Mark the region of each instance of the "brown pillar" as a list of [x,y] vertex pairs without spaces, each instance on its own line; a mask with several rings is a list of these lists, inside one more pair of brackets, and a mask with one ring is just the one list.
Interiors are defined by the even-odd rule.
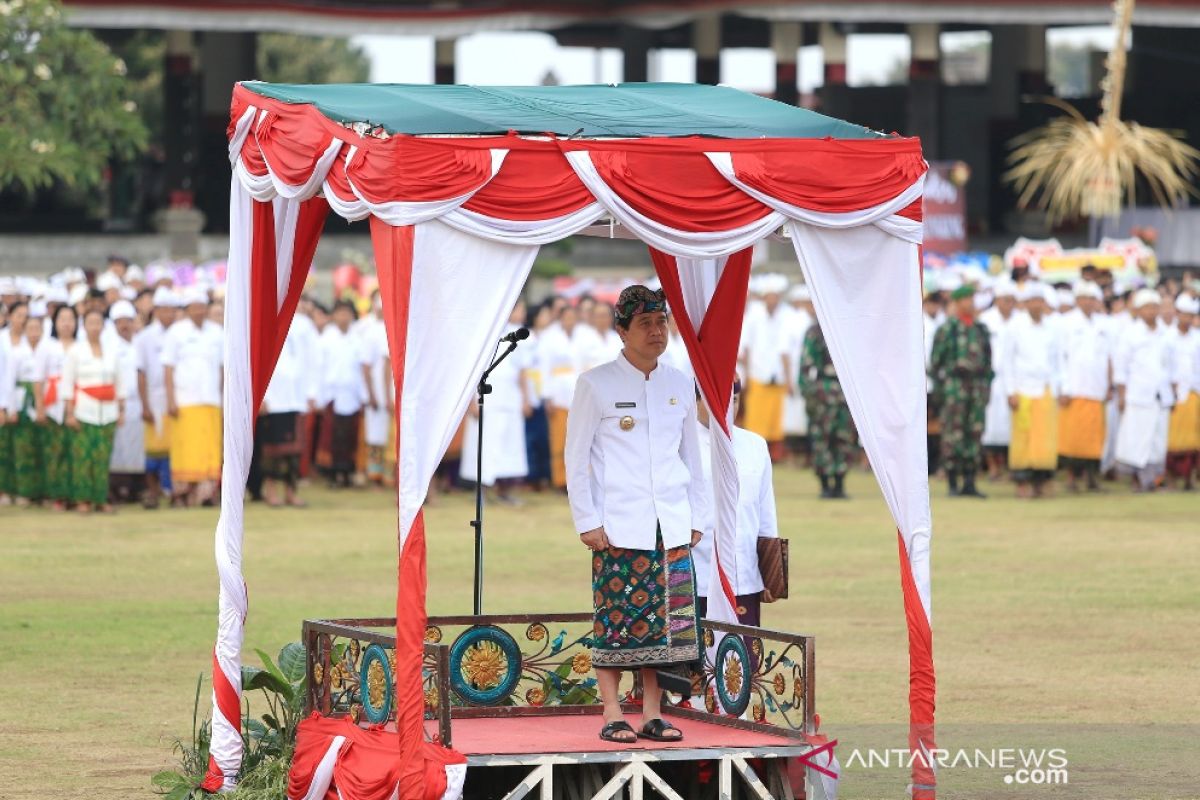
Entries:
[[771,22],[771,44],[775,59],[775,100],[797,106],[799,102],[798,75],[798,53],[802,40],[802,24],[798,22]]
[[451,85],[457,83],[455,51],[456,47],[456,39],[436,39],[435,44],[435,66],[434,83],[441,85]]
[[819,30],[819,43],[822,48],[824,63],[824,86],[831,86],[845,85],[847,80],[846,62],[847,58],[846,35],[831,22],[821,22]]
[[938,24],[920,23],[909,26],[911,53],[907,105],[907,117],[906,134],[921,137],[922,149],[928,159],[940,157],[940,129],[942,105],[942,91],[940,69],[940,30]]
[[692,22],[692,40],[696,58],[695,82],[699,84],[717,85],[720,81],[721,15],[711,14],[698,17]]
[[649,56],[650,34],[644,29],[632,26],[625,26],[622,32],[623,82],[644,82],[648,80],[649,68]]

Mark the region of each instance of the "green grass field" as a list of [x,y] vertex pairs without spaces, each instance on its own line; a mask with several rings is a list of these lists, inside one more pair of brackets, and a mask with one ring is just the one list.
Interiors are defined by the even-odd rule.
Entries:
[[[1070,760],[1070,784],[1045,797],[1200,798],[1200,498],[1195,495],[1134,496],[1110,484],[1108,495],[1018,502],[1007,485],[988,485],[989,501],[946,499],[944,485],[934,486],[934,633],[939,685],[939,746],[1064,747]],[[190,730],[192,695],[198,673],[209,671],[218,587],[212,557],[215,510],[161,511],[122,510],[118,515],[84,517],[0,508],[0,798],[124,798],[150,795],[149,775],[172,764],[171,742]],[[781,531],[792,540],[792,598],[764,609],[767,626],[813,634],[817,645],[817,708],[844,761],[854,745],[903,746],[907,707],[907,643],[901,605],[894,526],[870,475],[852,475],[850,502],[818,502],[811,475],[783,468],[776,475]],[[308,510],[248,509],[244,567],[251,596],[246,645],[273,652],[298,636],[304,617],[390,615],[395,603],[395,502],[386,492],[310,490]],[[520,510],[489,506],[485,608],[489,613],[588,610],[589,560],[572,532],[564,498],[542,494]],[[430,613],[468,613],[471,605],[471,495],[442,496],[428,511]],[[950,769],[941,774],[942,797],[1042,797],[1002,783],[997,771]],[[907,771],[846,769],[842,798],[903,797]]]

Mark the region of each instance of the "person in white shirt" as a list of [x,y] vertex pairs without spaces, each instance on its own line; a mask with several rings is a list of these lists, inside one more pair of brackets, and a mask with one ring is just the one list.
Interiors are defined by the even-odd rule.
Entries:
[[137,391],[140,403],[143,429],[143,445],[145,452],[146,490],[143,496],[143,506],[148,509],[157,509],[162,495],[170,497],[172,489],[170,466],[171,425],[174,418],[168,413],[165,373],[162,357],[166,334],[178,316],[180,299],[171,289],[161,285],[153,293],[151,319],[148,325],[135,335],[134,342],[137,364]]
[[37,356],[40,362],[43,381],[43,400],[45,416],[41,433],[45,476],[45,495],[56,511],[64,511],[71,496],[71,465],[68,453],[68,430],[65,426],[65,399],[61,384],[67,348],[73,346],[77,324],[75,310],[63,304],[57,308],[51,320],[50,335],[44,337],[38,347]]
[[1111,358],[1114,347],[1108,322],[1103,314],[1102,292],[1098,285],[1081,281],[1074,290],[1078,308],[1060,317],[1059,328],[1061,387],[1059,429],[1059,455],[1068,477],[1068,490],[1077,493],[1079,477],[1085,477],[1088,491],[1099,492],[1099,469],[1105,441],[1105,404],[1111,393]]
[[1169,477],[1182,479],[1185,491],[1194,489],[1194,476],[1200,457],[1200,329],[1196,328],[1200,312],[1200,299],[1193,295],[1181,294],[1175,301],[1176,322],[1171,331],[1173,362],[1173,379],[1176,387],[1177,401],[1170,418],[1168,436],[1168,461]]
[[[8,424],[8,408],[16,399],[13,392],[8,388],[12,382],[13,352],[24,340],[26,321],[29,315],[27,303],[12,298],[7,306],[7,326],[0,331],[0,360],[5,366],[0,372],[0,450],[0,506],[12,504],[16,489],[15,455],[13,450],[15,426]],[[11,298],[16,295],[4,295]]]
[[[310,337],[308,329],[298,317],[293,319],[268,386],[256,423],[256,441],[259,445],[260,467],[263,479],[262,496],[268,507],[279,507],[285,504],[300,508],[306,505],[298,496],[298,483],[300,475],[300,460],[305,440],[305,416],[316,411],[320,378],[312,366],[316,362],[315,343]],[[281,483],[285,496],[281,502],[271,484],[272,480]]]
[[115,433],[112,457],[110,463],[110,485],[112,498],[118,502],[127,502],[140,499],[146,469],[145,462],[144,431],[140,394],[132,390],[137,384],[137,353],[134,341],[137,318],[136,310],[129,301],[120,300],[109,309],[109,317],[113,322],[118,335],[117,350],[118,366],[122,373],[122,382],[128,389],[125,407],[125,418]]
[[[525,431],[526,420],[531,411],[525,372],[530,354],[523,341],[487,378],[493,390],[485,399],[482,460],[482,484],[487,487],[496,487],[496,496],[499,502],[518,506],[521,502],[514,494],[514,487],[529,473]],[[479,414],[477,398],[469,406],[464,435],[459,476],[465,481],[473,483],[478,479],[479,441]],[[504,336],[520,328],[526,316],[525,303],[517,300],[504,331]]]
[[372,313],[358,323],[356,327],[360,342],[363,376],[368,396],[364,413],[364,437],[367,448],[367,481],[376,485],[391,485],[394,481],[395,459],[395,441],[393,437],[394,391],[386,329],[382,316],[382,299],[377,289],[372,296]]
[[1048,311],[1057,298],[1053,288],[1031,281],[1021,288],[1021,296],[1027,316],[1012,327],[1006,341],[1002,374],[1012,416],[1009,468],[1017,485],[1017,496],[1021,498],[1042,497],[1057,465],[1058,449],[1058,409],[1055,399],[1059,392],[1060,378],[1057,332],[1048,322]]
[[588,315],[587,324],[580,324],[576,333],[578,337],[577,346],[581,372],[611,361],[620,353],[622,346],[620,338],[614,329],[614,317],[612,308],[608,303],[593,301]]
[[7,384],[0,384],[0,394],[8,395],[7,420],[12,442],[14,479],[14,502],[23,508],[40,502],[44,496],[44,480],[42,426],[45,416],[43,397],[43,376],[37,350],[42,338],[44,327],[40,313],[31,312],[25,319],[24,338],[10,351]]
[[560,309],[557,321],[547,328],[539,343],[539,351],[544,389],[544,402],[548,422],[550,449],[551,485],[562,490],[567,486],[564,453],[569,410],[571,406],[580,363],[578,343],[578,311],[568,304]]
[[797,364],[792,361],[792,353],[798,349],[796,342],[797,335],[792,308],[780,302],[788,281],[781,275],[764,276],[760,286],[763,292],[761,311],[747,314],[742,335],[741,362],[748,379],[745,402],[744,426],[767,440],[775,460],[779,460],[784,437],[784,401],[790,395],[798,396]]
[[1172,379],[1171,348],[1163,327],[1158,321],[1160,302],[1159,294],[1151,289],[1141,289],[1134,296],[1132,305],[1134,322],[1127,327],[1118,341],[1114,361],[1114,381],[1116,385],[1121,416],[1116,445],[1117,466],[1134,475],[1140,492],[1152,491],[1164,470],[1167,453],[1170,410],[1176,401]]
[[[734,426],[731,432],[738,477],[737,525],[735,543],[735,573],[728,575],[736,600],[735,610],[740,624],[754,626],[761,626],[761,594],[764,587],[758,559],[758,538],[778,538],[776,506],[772,480],[773,469],[766,441],[753,432]],[[713,531],[711,525],[693,550],[701,617],[707,616],[707,600],[709,596],[713,553]],[[706,487],[711,485],[712,480],[709,417],[706,405],[697,397],[698,437]],[[740,400],[741,386],[735,383],[732,399],[734,418]]]
[[[808,440],[808,422],[806,401],[800,392],[789,392],[784,403],[784,419],[783,424],[785,443],[792,459],[804,458],[806,463],[811,460],[811,450]],[[802,356],[804,338],[809,328],[814,324],[815,318],[811,301],[811,293],[806,285],[798,284],[789,291],[788,298],[792,311],[791,318],[792,329],[788,336],[790,348],[788,355],[791,364],[795,365],[795,377],[799,379],[798,371]]]
[[353,304],[347,301],[338,301],[333,308],[332,321],[321,334],[318,346],[318,360],[321,379],[318,404],[324,409],[320,425],[317,465],[324,469],[331,487],[349,487],[356,472],[362,410],[369,397],[362,369],[362,350],[360,338],[349,330],[357,315]]
[[108,500],[109,486],[109,466],[116,427],[123,421],[126,390],[114,348],[104,348],[102,334],[106,321],[104,313],[92,307],[84,315],[85,339],[72,345],[66,355],[60,387],[66,399],[65,424],[70,429],[69,444],[71,471],[72,499],[81,513],[89,513],[94,509],[109,513],[113,509]]
[[[566,449],[568,495],[574,523],[582,543],[593,551],[594,640],[592,654],[604,707],[603,740],[632,744],[638,736],[663,741],[678,741],[682,732],[662,720],[657,668],[694,662],[702,656],[691,551],[709,524],[709,506],[697,440],[695,386],[687,376],[660,361],[668,340],[666,304],[662,293],[637,285],[622,290],[616,310],[618,328],[624,347],[618,359],[584,373],[579,378],[569,416]],[[618,694],[621,669],[640,669],[643,685],[642,731],[637,735],[624,720]]]
[[220,476],[222,459],[222,427],[221,412],[223,381],[222,369],[224,350],[222,329],[208,319],[208,296],[203,289],[191,288],[182,299],[185,315],[167,329],[161,355],[167,399],[167,413],[172,417],[170,459],[173,489],[172,496],[173,503],[186,506],[196,504],[211,505]]
[[1017,313],[1016,286],[1011,281],[1003,280],[996,283],[992,289],[994,304],[981,314],[979,320],[988,328],[993,359],[994,378],[991,384],[988,404],[985,410],[984,430],[981,439],[988,467],[989,480],[999,481],[1006,466],[1011,432],[1011,413],[1002,372],[1004,365],[1001,357],[1005,350],[1005,336]]
[[[945,300],[941,292],[936,289],[928,289],[923,300],[923,314],[922,318],[925,353],[925,367],[927,376],[931,367],[932,345],[938,329],[945,320],[944,306]],[[933,387],[932,378],[926,378],[927,401],[927,458],[929,475],[933,475],[939,471],[941,448],[940,421],[936,412],[932,395]]]

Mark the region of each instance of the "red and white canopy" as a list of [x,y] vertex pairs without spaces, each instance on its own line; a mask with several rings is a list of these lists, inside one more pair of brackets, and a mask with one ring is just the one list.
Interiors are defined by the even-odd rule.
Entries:
[[[456,780],[427,787],[422,721],[421,656],[426,618],[425,533],[421,507],[429,485],[541,245],[562,239],[602,219],[612,219],[646,242],[689,351],[704,398],[712,411],[716,540],[713,583],[726,590],[710,602],[710,616],[734,620],[727,573],[732,569],[737,482],[728,425],[729,403],[753,244],[782,228],[795,247],[856,424],[898,529],[903,597],[910,642],[911,747],[933,749],[934,675],[931,644],[929,552],[931,529],[925,450],[925,389],[920,285],[921,197],[926,165],[913,138],[711,138],[650,135],[578,138],[562,135],[407,135],[362,100],[373,87],[350,87],[346,107],[330,108],[328,87],[288,87],[286,102],[264,84],[241,84],[235,89],[230,126],[231,232],[226,304],[225,487],[215,545],[221,583],[219,630],[214,656],[214,718],[208,790],[232,786],[240,763],[240,652],[247,604],[242,572],[243,493],[252,447],[253,422],[290,324],[328,211],[350,220],[369,219],[396,382],[399,497],[396,694],[400,754],[394,773],[400,799],[453,794]],[[308,784],[293,789],[297,798],[323,795],[347,746],[324,741],[329,750],[296,756],[312,767]],[[608,86],[588,88],[586,110],[564,102],[561,117],[577,113],[593,126],[604,117]],[[653,86],[611,87],[614,119],[623,116],[630,88],[654,97]],[[933,797],[933,773],[914,772],[914,797]],[[539,114],[556,113],[554,89],[541,89]],[[377,796],[362,788],[337,785],[344,800]],[[688,86],[697,92],[730,90]],[[687,124],[681,112],[669,122]],[[469,87],[422,87],[434,91]]]

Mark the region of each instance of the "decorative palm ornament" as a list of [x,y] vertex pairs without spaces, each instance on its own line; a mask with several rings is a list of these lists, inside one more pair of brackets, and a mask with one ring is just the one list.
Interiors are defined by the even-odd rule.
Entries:
[[1032,203],[1047,211],[1051,224],[1074,217],[1117,216],[1125,200],[1132,206],[1138,174],[1162,207],[1184,203],[1188,194],[1197,194],[1192,180],[1199,172],[1200,152],[1179,139],[1178,134],[1123,121],[1120,116],[1126,69],[1125,43],[1129,35],[1135,0],[1114,0],[1116,18],[1114,43],[1106,61],[1107,73],[1102,83],[1101,113],[1098,122],[1089,121],[1073,106],[1054,97],[1045,100],[1069,114],[1013,139],[1008,170],[1003,177],[1019,191],[1018,204],[1024,209]]

